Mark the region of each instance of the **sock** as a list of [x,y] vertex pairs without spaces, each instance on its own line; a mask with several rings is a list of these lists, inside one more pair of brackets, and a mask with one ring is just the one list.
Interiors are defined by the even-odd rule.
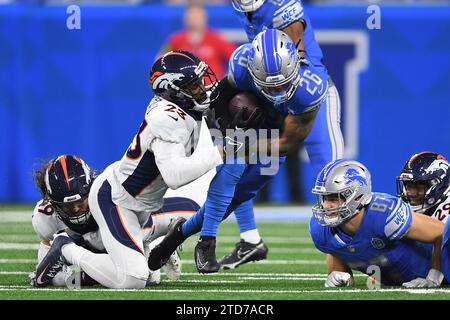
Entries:
[[240,233],[242,234],[248,231],[257,229],[254,212],[253,205],[253,201],[251,200],[247,200],[235,208],[234,212],[237,222],[239,226]]
[[261,238],[257,229],[253,229],[255,230],[251,230],[241,233],[240,235],[241,239],[242,239],[246,242],[253,244],[258,244],[261,240]]

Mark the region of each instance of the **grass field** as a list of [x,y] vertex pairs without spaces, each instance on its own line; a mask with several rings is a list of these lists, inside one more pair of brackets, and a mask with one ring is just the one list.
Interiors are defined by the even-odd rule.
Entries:
[[[4,212],[6,208],[0,208],[0,300],[16,299],[44,299],[59,300],[108,299],[205,300],[328,300],[360,300],[373,299],[378,300],[421,299],[450,299],[450,288],[406,290],[399,287],[388,287],[382,286],[381,290],[374,291],[366,288],[367,277],[359,273],[355,273],[356,287],[337,290],[325,289],[324,284],[326,273],[324,255],[314,248],[308,233],[308,225],[306,221],[259,221],[260,232],[269,247],[268,260],[244,265],[234,270],[228,270],[212,275],[201,275],[196,272],[193,260],[193,250],[197,237],[193,237],[185,243],[181,254],[183,263],[183,275],[179,281],[169,281],[163,274],[161,284],[141,290],[114,290],[101,287],[87,287],[75,290],[64,288],[45,288],[39,289],[31,287],[28,282],[28,272],[34,271],[38,240],[31,226],[31,214]],[[238,239],[238,230],[235,222],[226,222],[221,225],[219,232],[217,254],[219,258],[230,251]]]

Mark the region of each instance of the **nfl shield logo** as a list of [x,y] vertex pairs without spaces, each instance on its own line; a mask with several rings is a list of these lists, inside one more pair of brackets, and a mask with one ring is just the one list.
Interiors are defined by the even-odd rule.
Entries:
[[385,244],[381,239],[377,238],[372,238],[371,241],[372,246],[376,249],[383,249],[385,246]]

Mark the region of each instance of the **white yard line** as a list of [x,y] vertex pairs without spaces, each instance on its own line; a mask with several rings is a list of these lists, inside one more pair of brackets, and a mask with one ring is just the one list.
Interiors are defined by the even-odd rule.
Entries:
[[[281,294],[292,293],[296,294],[307,293],[311,294],[324,293],[338,294],[353,293],[382,293],[393,292],[419,294],[450,293],[450,289],[406,289],[398,288],[374,290],[362,289],[335,289],[313,290],[250,290],[228,289],[158,289],[150,288],[142,290],[143,289],[120,289],[86,288],[82,288],[78,289],[72,289],[78,292],[131,292],[147,294],[154,292],[161,293],[171,293],[169,292],[178,293],[258,293]],[[72,290],[65,288],[35,288],[28,286],[0,286],[0,291],[22,291],[58,292],[61,291],[66,292]]]

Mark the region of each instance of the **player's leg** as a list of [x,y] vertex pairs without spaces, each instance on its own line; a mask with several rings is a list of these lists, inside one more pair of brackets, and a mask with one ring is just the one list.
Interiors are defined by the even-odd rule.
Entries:
[[82,269],[91,277],[103,285],[110,288],[144,288],[149,275],[149,273],[143,247],[143,233],[137,217],[132,211],[117,206],[112,202],[111,195],[111,187],[107,180],[99,177],[94,183],[91,189],[89,197],[89,203],[90,209],[99,227],[103,243],[108,254],[95,254],[74,244],[70,244],[63,247],[62,251],[64,256],[69,262],[78,266]]
[[325,165],[331,161],[343,158],[344,154],[344,142],[341,127],[341,107],[339,95],[336,86],[330,86],[327,98],[322,104],[313,126],[312,130],[306,139],[304,144],[314,171],[315,177]]
[[[200,231],[203,242],[209,254],[214,251],[211,248],[215,247],[214,243],[215,237],[219,223],[231,212],[225,212],[231,202],[234,195],[235,187],[245,169],[245,165],[226,164],[218,167],[217,173],[211,182],[205,204],[199,209],[195,215],[185,222],[175,222],[171,229],[161,244],[152,251],[149,258],[149,266],[151,270],[157,270],[165,263],[172,252],[188,237]],[[215,261],[215,258],[209,255],[210,260]],[[204,265],[201,261],[199,265]],[[199,260],[205,261],[203,258]],[[200,256],[205,256],[201,253]]]
[[[245,171],[237,185],[232,205],[228,210],[234,211],[240,231],[240,241],[231,252],[220,260],[220,264],[225,268],[235,268],[242,264],[247,262],[260,260],[266,258],[268,251],[267,247],[262,240],[257,229],[253,207],[253,199],[256,195],[258,191],[272,179],[275,175],[263,175],[261,169],[272,164],[263,165],[259,164],[247,166]],[[285,161],[286,157],[281,157],[276,159],[281,166]]]

